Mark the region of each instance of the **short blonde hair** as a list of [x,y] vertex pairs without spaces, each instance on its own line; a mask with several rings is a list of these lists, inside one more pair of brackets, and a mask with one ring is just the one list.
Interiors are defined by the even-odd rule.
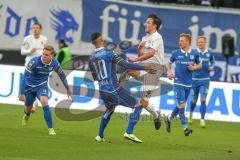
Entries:
[[207,41],[207,38],[204,36],[198,36],[197,40],[198,39],[205,39],[203,40]]
[[52,51],[51,52],[51,54],[55,55],[56,52],[55,51],[54,47],[50,45],[46,45],[44,46],[44,50]]
[[180,37],[185,37],[189,42],[190,44],[191,42],[191,35],[190,34],[182,33],[181,32]]

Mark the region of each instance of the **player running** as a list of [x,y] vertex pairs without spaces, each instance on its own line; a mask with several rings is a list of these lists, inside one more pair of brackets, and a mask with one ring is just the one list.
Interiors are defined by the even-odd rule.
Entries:
[[193,72],[193,88],[192,86],[194,93],[193,98],[191,102],[189,119],[188,120],[189,123],[192,123],[192,118],[194,109],[195,109],[199,94],[200,94],[200,98],[201,104],[200,109],[201,117],[200,122],[200,126],[204,128],[206,126],[205,122],[206,104],[206,99],[208,92],[210,80],[210,72],[214,71],[215,58],[214,58],[213,54],[206,49],[206,44],[207,40],[206,37],[202,36],[199,36],[197,41],[198,45],[198,52],[200,53],[200,57],[202,61],[202,68],[201,70],[197,70]]
[[[178,114],[179,115],[183,129],[184,129],[184,134],[185,136],[189,136],[192,132],[192,130],[188,128],[187,123],[187,121],[185,117],[185,104],[189,95],[191,87],[192,87],[192,73],[194,70],[201,69],[202,65],[199,57],[199,53],[197,51],[190,48],[191,40],[191,36],[188,34],[181,33],[179,41],[180,49],[172,51],[172,56],[170,57],[170,61],[166,66],[168,76],[169,80],[174,78],[174,90],[178,105],[175,108],[170,115],[168,115],[165,121],[166,125],[166,128],[167,132],[171,132],[171,120],[175,118]],[[171,66],[174,61],[176,65],[175,70],[175,76],[171,70]]]
[[68,98],[72,98],[72,94],[69,88],[66,77],[60,65],[54,56],[55,52],[53,47],[49,45],[48,45],[44,47],[43,55],[41,56],[36,57],[32,58],[28,64],[24,73],[24,74],[21,87],[21,94],[19,98],[20,101],[24,101],[26,107],[24,111],[24,115],[22,121],[22,125],[25,126],[29,120],[31,112],[32,106],[37,97],[40,101],[43,108],[44,114],[44,118],[46,122],[49,131],[49,135],[54,135],[56,134],[53,128],[51,111],[49,106],[48,103],[48,95],[49,91],[48,84],[48,79],[51,72],[53,71],[57,72],[67,91]]
[[[39,23],[34,23],[32,27],[33,34],[29,35],[25,37],[21,48],[21,55],[26,56],[25,61],[25,67],[26,67],[30,60],[34,57],[42,55],[44,46],[45,45],[47,44],[47,39],[45,36],[41,35],[42,25]],[[37,100],[33,103],[32,112],[35,112],[37,109],[38,104]]]
[[[116,74],[116,64],[126,69],[142,70],[146,70],[150,73],[155,73],[154,66],[146,64],[144,65],[137,65],[126,61],[119,56],[119,54],[115,54],[113,51],[109,51],[104,48],[104,40],[101,34],[96,32],[91,35],[91,39],[92,43],[96,48],[92,53],[89,59],[89,66],[95,81],[98,81],[100,95],[106,107],[106,111],[103,113],[98,134],[95,140],[100,142],[104,141],[104,131],[113,113],[116,106],[121,105],[131,108],[137,108],[141,105],[136,102],[135,98],[130,95],[130,92],[119,85]],[[134,135],[135,134],[125,132],[124,137],[135,142],[141,143],[143,142]],[[151,108],[147,107],[146,108],[149,112],[153,112]],[[154,123],[158,123],[159,126],[159,120]]]

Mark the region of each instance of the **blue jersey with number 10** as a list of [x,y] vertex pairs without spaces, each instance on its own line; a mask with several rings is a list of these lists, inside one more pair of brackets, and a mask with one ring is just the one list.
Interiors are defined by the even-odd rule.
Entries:
[[110,92],[114,91],[119,88],[119,85],[116,74],[116,65],[118,65],[126,69],[140,70],[144,70],[144,66],[138,65],[131,63],[127,62],[122,58],[121,58],[119,54],[116,54],[112,51],[107,50],[102,47],[102,48],[95,49],[92,53],[89,59],[89,66],[95,81],[98,81],[100,91]]

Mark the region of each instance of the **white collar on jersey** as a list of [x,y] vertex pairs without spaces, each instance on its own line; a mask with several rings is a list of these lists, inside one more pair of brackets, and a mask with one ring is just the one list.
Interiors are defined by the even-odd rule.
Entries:
[[103,47],[98,48],[94,49],[95,52],[101,50],[105,48]]
[[203,53],[198,47],[197,50],[198,52],[203,54],[208,52],[208,49],[205,49]]
[[186,52],[182,49],[181,48],[181,52],[185,54],[186,57],[192,50],[191,48]]
[[50,65],[52,61],[52,58],[49,64],[45,63],[42,58],[42,55],[41,58],[41,62],[45,65]]

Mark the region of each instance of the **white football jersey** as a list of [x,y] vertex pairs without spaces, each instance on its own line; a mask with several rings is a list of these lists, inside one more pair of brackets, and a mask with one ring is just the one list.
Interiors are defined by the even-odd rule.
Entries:
[[157,63],[159,63],[163,65],[164,57],[164,46],[162,37],[156,30],[156,32],[150,35],[147,34],[147,35],[142,38],[142,41],[146,41],[145,47],[143,48],[143,52],[145,48],[146,49],[151,48],[155,50],[155,52],[154,56],[150,58],[147,60],[145,61],[151,61]]
[[[29,35],[24,38],[24,41],[21,48],[21,55],[26,55],[25,61],[25,65],[26,67],[28,63],[32,58],[43,54],[43,50],[45,45],[46,45],[47,42],[47,38],[45,36],[41,35],[40,36],[40,37],[36,39],[33,35]],[[36,51],[33,53],[31,53],[31,50],[34,48],[36,48]]]

